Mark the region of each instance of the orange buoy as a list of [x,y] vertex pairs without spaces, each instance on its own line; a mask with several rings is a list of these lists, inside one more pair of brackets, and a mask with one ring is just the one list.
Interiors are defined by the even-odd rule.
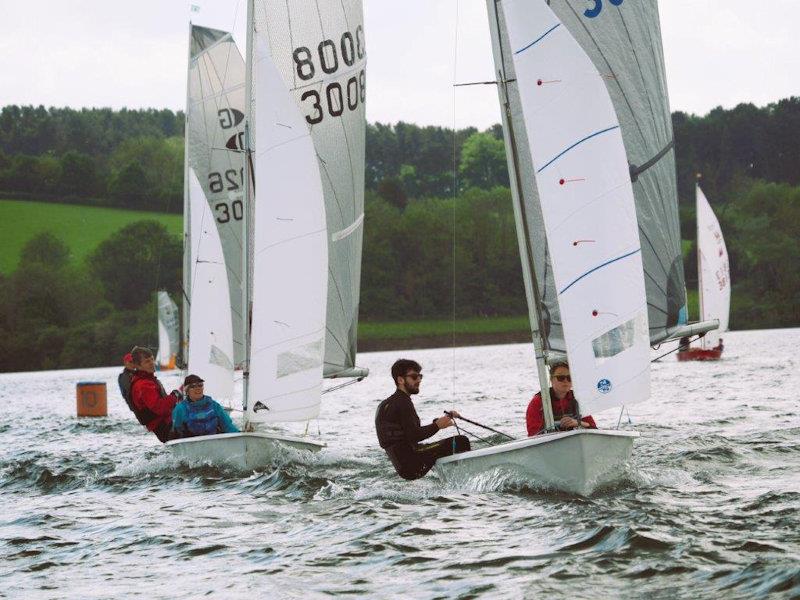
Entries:
[[77,416],[107,416],[107,391],[105,382],[79,382],[76,387],[77,409]]

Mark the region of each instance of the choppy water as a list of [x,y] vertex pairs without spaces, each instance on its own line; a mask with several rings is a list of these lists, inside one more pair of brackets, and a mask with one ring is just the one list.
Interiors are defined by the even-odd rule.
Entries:
[[[38,598],[292,598],[349,595],[386,598],[555,597],[700,598],[800,597],[800,358],[800,329],[727,334],[725,359],[718,363],[677,363],[673,355],[654,366],[652,402],[629,410],[634,426],[641,433],[626,481],[589,499],[548,492],[496,475],[468,482],[463,488],[443,487],[434,476],[410,484],[397,478],[375,441],[372,420],[377,401],[393,391],[387,367],[401,354],[422,361],[426,378],[416,402],[423,421],[454,405],[467,417],[524,436],[524,409],[537,386],[531,351],[523,345],[364,354],[359,359],[374,374],[360,384],[326,395],[319,427],[330,449],[299,463],[277,464],[263,472],[241,473],[212,466],[188,467],[175,463],[160,444],[136,423],[115,390],[118,368],[0,375],[0,399],[6,416],[0,424],[0,597]],[[75,418],[75,382],[89,379],[108,380],[110,417],[96,419]],[[615,426],[617,411],[599,415],[600,425]],[[168,386],[179,378],[174,374],[162,378]]]

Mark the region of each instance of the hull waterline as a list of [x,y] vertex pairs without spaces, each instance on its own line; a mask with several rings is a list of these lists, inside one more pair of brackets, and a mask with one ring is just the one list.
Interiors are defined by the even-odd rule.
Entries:
[[709,350],[698,348],[691,348],[691,349],[677,353],[677,358],[679,362],[690,361],[715,361],[721,359],[722,350],[717,348],[707,349]]
[[529,480],[532,485],[540,488],[563,491],[585,496],[592,494],[596,489],[613,484],[624,477],[624,465],[630,458],[635,438],[639,436],[637,432],[596,430],[575,430],[532,437],[438,459],[434,469],[444,482],[456,483],[492,470],[506,469]]
[[166,445],[177,459],[193,463],[211,463],[232,466],[241,470],[252,470],[267,466],[277,459],[283,457],[292,452],[317,452],[326,446],[308,439],[291,436],[259,432],[245,432],[185,438],[169,441]]

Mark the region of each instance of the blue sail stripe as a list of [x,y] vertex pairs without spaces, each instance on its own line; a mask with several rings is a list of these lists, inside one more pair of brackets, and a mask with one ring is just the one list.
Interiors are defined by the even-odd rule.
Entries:
[[593,268],[580,276],[573,281],[563,289],[559,293],[559,295],[565,293],[568,289],[574,285],[582,279],[594,272],[608,265],[633,255],[640,252],[640,248],[633,251],[616,258],[609,260],[604,263]]
[[543,166],[537,170],[537,173],[540,173],[546,168],[562,156],[577,146],[590,139],[597,136],[610,131],[617,129],[619,129],[619,125],[615,125],[617,126],[610,127],[594,133],[576,142],[564,150],[553,158]]
[[561,23],[557,23],[557,24],[543,34],[538,38],[526,46],[514,52],[515,55],[521,53],[530,48],[540,41],[550,33],[561,25]]

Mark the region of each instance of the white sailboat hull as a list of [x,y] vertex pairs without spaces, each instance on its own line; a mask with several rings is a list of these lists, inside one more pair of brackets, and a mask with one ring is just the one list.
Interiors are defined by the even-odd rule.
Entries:
[[210,463],[232,466],[241,470],[251,470],[261,468],[269,465],[289,451],[317,452],[326,446],[308,439],[291,436],[260,432],[219,434],[172,440],[166,444],[176,458],[192,463]]
[[631,456],[634,440],[639,434],[635,432],[584,429],[536,436],[442,458],[436,462],[435,469],[441,479],[449,483],[457,483],[493,469],[507,469],[530,480],[531,484],[546,489],[558,490],[585,496],[591,495],[596,489],[614,483],[623,477],[625,464]]

